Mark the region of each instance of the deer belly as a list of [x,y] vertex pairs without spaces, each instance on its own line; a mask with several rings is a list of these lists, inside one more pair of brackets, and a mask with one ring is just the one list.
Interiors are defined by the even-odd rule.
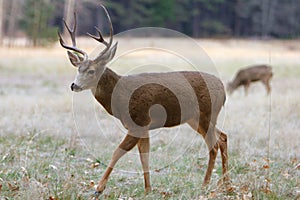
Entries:
[[170,127],[178,125],[188,120],[186,116],[182,116],[181,107],[176,97],[172,98],[173,97],[169,97],[168,99],[151,102],[146,103],[144,98],[138,105],[140,106],[134,107],[129,107],[129,111],[132,122],[134,122],[135,125],[143,127],[147,126],[150,128],[148,129],[153,129],[163,127]]
[[136,109],[138,110],[134,109],[130,110],[130,114],[131,120],[135,126],[142,127],[149,127],[149,129],[154,129],[164,127],[170,127],[175,126],[181,124],[181,113],[180,108],[176,107],[170,108],[172,107],[166,107],[160,104],[155,104],[151,106],[142,110]]

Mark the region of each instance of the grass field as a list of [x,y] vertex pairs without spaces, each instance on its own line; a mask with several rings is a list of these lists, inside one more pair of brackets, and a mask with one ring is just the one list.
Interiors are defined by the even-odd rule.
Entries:
[[[252,64],[265,63],[273,66],[272,92],[269,97],[261,83],[251,85],[248,97],[244,95],[243,89],[238,89],[232,96],[228,96],[225,106],[219,116],[218,127],[228,133],[230,175],[232,183],[232,191],[226,192],[216,184],[221,176],[221,161],[219,155],[217,160],[210,185],[203,190],[201,186],[207,165],[208,152],[202,138],[186,125],[169,129],[162,129],[151,132],[151,151],[150,160],[152,185],[154,190],[144,197],[143,178],[139,158],[136,149],[124,156],[118,163],[112,174],[102,199],[255,199],[300,199],[300,92],[300,41],[218,40],[195,40],[199,48],[192,48],[183,40],[155,38],[119,39],[118,59],[111,64],[112,68],[121,74],[137,73],[143,71],[195,70],[194,66],[190,65],[174,52],[179,52],[184,57],[200,65],[198,69],[217,74],[225,85],[239,68]],[[71,66],[64,50],[57,44],[50,48],[0,48],[0,177],[0,199],[90,199],[94,191],[94,186],[103,173],[113,151],[124,136],[125,130],[117,120],[107,114],[95,101],[89,91],[73,94],[69,88],[77,70]],[[151,48],[127,52],[139,47],[155,47],[163,42],[168,51],[163,51]],[[95,44],[82,39],[78,43],[92,53]],[[155,63],[157,67],[150,68],[149,63]]]

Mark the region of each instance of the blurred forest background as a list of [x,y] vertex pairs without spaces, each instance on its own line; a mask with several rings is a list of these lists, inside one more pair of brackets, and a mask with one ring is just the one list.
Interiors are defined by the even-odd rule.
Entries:
[[99,6],[100,3],[104,4],[108,9],[113,22],[115,33],[134,28],[152,26],[169,28],[183,33],[193,37],[226,38],[236,37],[240,38],[251,37],[267,39],[272,38],[290,39],[299,37],[300,33],[300,0],[192,0],[115,0],[111,1],[89,0],[0,0],[0,44],[8,46],[25,45],[45,45],[57,40],[57,29],[63,30],[62,21],[64,17],[69,24],[73,16],[74,11],[78,12],[78,35],[83,35],[87,32],[93,33],[95,31],[93,27],[98,25],[102,29],[107,29],[107,19],[103,16],[104,13]]

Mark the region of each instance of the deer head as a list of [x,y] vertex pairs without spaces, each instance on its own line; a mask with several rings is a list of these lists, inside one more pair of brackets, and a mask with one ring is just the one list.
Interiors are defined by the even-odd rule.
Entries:
[[235,89],[234,86],[233,82],[228,82],[227,84],[227,88],[226,88],[229,94],[232,94],[234,89]]
[[105,41],[99,29],[95,27],[98,33],[98,36],[95,36],[88,33],[87,34],[94,39],[99,42],[105,45],[105,49],[101,52],[99,54],[95,59],[89,59],[87,53],[76,46],[76,41],[75,36],[77,20],[76,19],[76,13],[74,13],[74,25],[72,29],[68,26],[65,20],[63,20],[64,24],[68,31],[71,37],[72,42],[72,46],[66,44],[61,35],[58,31],[59,40],[62,47],[71,51],[67,51],[69,59],[72,65],[78,69],[75,79],[71,85],[71,90],[77,92],[88,89],[92,89],[96,87],[101,75],[105,69],[107,63],[111,61],[115,54],[117,47],[117,42],[112,47],[113,39],[113,29],[111,20],[107,10],[103,5],[102,6],[109,21],[110,25],[110,37],[109,42]]

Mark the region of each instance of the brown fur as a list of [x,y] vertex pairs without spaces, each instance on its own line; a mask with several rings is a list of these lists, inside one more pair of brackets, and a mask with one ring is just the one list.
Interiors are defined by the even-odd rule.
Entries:
[[[172,127],[184,123],[193,118],[198,118],[197,109],[206,117],[210,119],[213,114],[212,124],[216,123],[217,116],[225,101],[225,93],[221,81],[215,77],[206,73],[194,72],[187,72],[153,73],[148,73],[123,77],[118,75],[107,67],[98,84],[96,92],[94,95],[98,101],[110,114],[115,116],[128,126],[130,120],[126,119],[125,113],[129,108],[130,117],[138,126],[153,126],[157,128],[164,127]],[[160,126],[155,126],[155,121],[161,120],[152,117],[151,120],[149,111],[152,106],[157,104],[162,105],[167,113],[167,118],[166,123]],[[196,109],[188,107],[194,104],[196,99],[199,108]],[[130,95],[130,99],[126,99],[125,94],[131,91],[134,92]],[[177,91],[175,95],[169,88],[172,87],[172,91]],[[112,94],[117,101],[112,101]],[[181,99],[181,105],[179,103],[178,97]],[[138,82],[141,86],[136,88]],[[195,95],[197,99],[191,98]],[[212,113],[212,106],[214,109],[214,113]],[[181,113],[182,109],[186,113]],[[180,106],[187,106],[181,108]],[[130,129],[130,127],[125,128]]]
[[229,83],[227,89],[230,94],[236,89],[241,86],[244,86],[246,96],[248,93],[248,89],[250,85],[252,82],[261,81],[265,86],[268,94],[270,93],[271,89],[269,82],[273,75],[271,67],[266,65],[255,65],[257,66],[253,66],[242,69],[238,71],[233,81]]

